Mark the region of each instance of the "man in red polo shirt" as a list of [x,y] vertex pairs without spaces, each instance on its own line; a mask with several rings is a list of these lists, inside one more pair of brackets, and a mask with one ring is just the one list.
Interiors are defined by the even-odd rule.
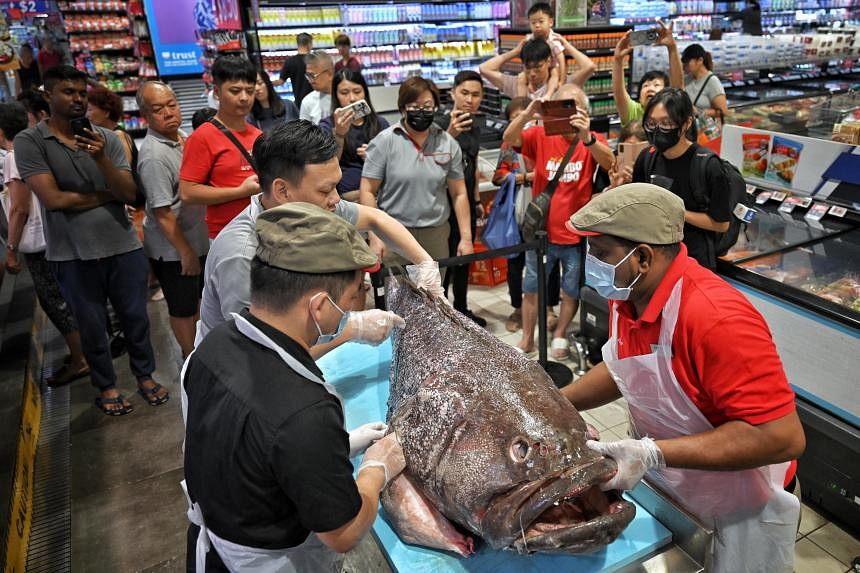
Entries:
[[[533,100],[521,114],[511,121],[504,134],[504,142],[534,162],[533,196],[540,194],[554,176],[569,148],[573,146],[573,152],[563,171],[551,200],[546,226],[549,243],[546,256],[546,269],[554,269],[558,260],[562,264],[562,292],[559,316],[552,338],[551,355],[557,359],[567,358],[569,354],[566,330],[578,308],[581,262],[580,237],[565,228],[565,223],[571,215],[588,202],[592,195],[594,174],[599,165],[608,170],[615,160],[603,136],[590,131],[589,104],[587,96],[580,88],[571,84],[565,84],[555,91],[552,100],[575,100],[576,110],[569,120],[574,130],[568,135],[546,135],[543,126],[535,126],[524,130],[525,125],[536,118],[543,100]],[[534,332],[537,319],[537,260],[535,251],[527,251],[525,260],[526,270],[523,286],[522,318],[523,336],[516,348],[524,352],[534,351]]]
[[590,441],[586,445],[617,461],[618,473],[602,486],[606,489],[632,489],[643,475],[716,531],[712,572],[792,572],[795,535],[799,517],[799,500],[783,488],[793,477],[795,460],[805,449],[805,436],[795,409],[794,399],[766,322],[742,294],[689,256],[683,243],[684,203],[678,196],[652,184],[633,183],[602,194],[570,218],[568,229],[589,238],[585,267],[586,282],[610,301],[610,339],[603,348],[604,361],[562,391],[580,411],[594,408],[623,396],[629,405],[631,439],[605,443]]
[[[212,69],[215,96],[219,99],[219,109],[212,121],[203,124],[186,140],[180,172],[179,190],[182,201],[187,204],[202,204],[207,206],[205,218],[210,239],[214,239],[223,228],[250,203],[250,196],[260,192],[259,181],[249,157],[255,141],[262,132],[245,120],[253,104],[257,73],[253,64],[245,58],[234,56],[222,56],[215,60]],[[216,122],[227,128],[234,138],[235,142],[218,128]]]

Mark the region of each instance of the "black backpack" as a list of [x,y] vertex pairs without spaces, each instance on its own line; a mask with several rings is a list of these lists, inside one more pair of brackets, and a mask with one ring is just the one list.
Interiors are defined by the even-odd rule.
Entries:
[[[728,161],[721,158],[709,148],[700,146],[695,153],[690,168],[690,187],[699,212],[707,212],[709,208],[709,198],[705,188],[707,184],[707,166],[712,157],[719,161],[728,185],[730,211],[733,212],[736,205],[741,204],[749,208],[753,207],[752,199],[746,190],[746,182],[738,169]],[[723,233],[714,232],[714,248],[715,256],[719,257],[725,255],[736,243],[741,231],[748,224],[732,214],[729,223],[729,229]],[[648,152],[645,166],[648,177],[653,173],[658,154],[652,147]]]

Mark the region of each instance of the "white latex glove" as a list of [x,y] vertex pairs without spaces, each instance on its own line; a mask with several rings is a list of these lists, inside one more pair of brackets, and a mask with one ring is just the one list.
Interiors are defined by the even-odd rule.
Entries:
[[402,449],[396,437],[396,433],[392,432],[369,447],[365,453],[363,460],[358,471],[359,475],[362,470],[372,467],[381,467],[384,471],[384,482],[380,490],[384,489],[390,481],[404,470],[406,464]]
[[358,427],[349,432],[350,458],[362,453],[374,442],[384,437],[387,430],[387,425],[382,422],[372,422]]
[[354,334],[352,340],[359,343],[377,345],[384,341],[389,335],[392,328],[405,328],[405,321],[399,316],[392,312],[378,309],[370,309],[370,310],[351,312],[348,319],[348,325]]
[[667,467],[662,452],[652,439],[646,437],[641,439],[628,439],[610,442],[587,441],[586,446],[616,461],[618,468],[616,475],[608,481],[600,485],[600,489],[604,491],[615,489],[626,490],[633,489],[649,469]]
[[406,270],[409,277],[418,287],[423,288],[432,294],[440,298],[446,302],[449,302],[442,287],[442,281],[440,272],[438,262],[432,260],[406,266]]

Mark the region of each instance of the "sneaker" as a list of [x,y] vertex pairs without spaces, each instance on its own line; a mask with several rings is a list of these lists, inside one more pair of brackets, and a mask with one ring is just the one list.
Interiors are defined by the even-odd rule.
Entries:
[[158,288],[150,297],[150,301],[151,301],[155,302],[164,300],[164,296],[163,292],[161,288]]
[[484,328],[487,324],[486,320],[476,315],[470,310],[460,311],[465,316],[470,319],[474,322],[480,327]]
[[513,313],[507,318],[505,325],[507,332],[516,332],[522,328],[522,314],[521,309],[515,309]]
[[547,307],[547,330],[554,331],[558,323],[558,318],[551,307]]

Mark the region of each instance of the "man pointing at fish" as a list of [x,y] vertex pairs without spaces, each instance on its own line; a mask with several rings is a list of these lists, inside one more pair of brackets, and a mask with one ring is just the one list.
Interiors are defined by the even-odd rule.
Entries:
[[[296,202],[266,210],[256,219],[257,245],[250,271],[250,308],[232,315],[232,319],[215,327],[189,357],[182,373],[182,402],[186,428],[184,470],[189,509],[188,570],[299,573],[339,573],[344,553],[353,547],[370,528],[376,516],[380,490],[406,466],[402,450],[394,433],[384,436],[384,424],[347,434],[340,398],[324,380],[309,351],[314,344],[338,328],[350,308],[364,292],[361,286],[365,270],[377,264],[377,258],[354,227],[333,213],[307,203]],[[363,451],[374,437],[382,438],[368,448],[355,478],[350,458]]]
[[601,406],[623,396],[629,405],[631,438],[614,442],[588,442],[589,447],[617,461],[619,471],[603,488],[632,489],[643,475],[715,530],[711,572],[792,572],[794,545],[800,501],[786,490],[794,487],[794,460],[805,450],[805,436],[795,409],[794,399],[765,321],[740,292],[689,257],[683,244],[684,204],[677,196],[651,184],[633,183],[600,195],[571,217],[567,228],[589,238],[585,267],[586,282],[610,301],[610,339],[603,348],[603,362],[562,391],[579,411]]

